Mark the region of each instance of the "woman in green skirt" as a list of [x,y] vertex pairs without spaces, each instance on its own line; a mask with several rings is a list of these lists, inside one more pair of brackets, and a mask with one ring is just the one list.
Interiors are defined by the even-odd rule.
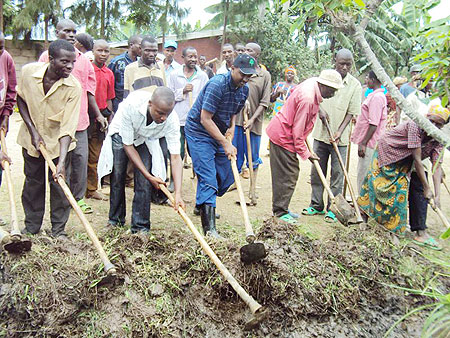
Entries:
[[[422,162],[426,158],[430,158],[434,165],[439,159],[439,155],[443,148],[441,144],[429,136],[413,121],[408,121],[392,129],[386,131],[379,141],[377,149],[374,154],[370,169],[363,182],[358,203],[363,212],[394,233],[402,233],[406,230],[407,222],[407,211],[409,179],[411,170],[414,164],[418,176],[423,185],[425,198],[429,199],[434,198],[435,202],[439,207],[441,172],[440,163],[433,175],[433,180],[435,188],[435,195],[434,197],[427,180]],[[449,110],[438,105],[430,107],[427,117],[436,127],[441,128],[448,122],[450,114]]]

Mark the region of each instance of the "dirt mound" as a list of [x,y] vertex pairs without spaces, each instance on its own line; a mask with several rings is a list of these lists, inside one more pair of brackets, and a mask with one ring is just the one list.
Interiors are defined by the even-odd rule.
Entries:
[[[103,284],[102,267],[87,237],[79,235],[63,243],[57,243],[46,237],[33,237],[33,250],[28,254],[17,258],[4,254],[1,258],[0,335],[13,336],[130,336],[135,337],[158,336],[242,336],[244,323],[251,317],[250,312],[208,258],[202,252],[198,244],[184,228],[167,228],[162,231],[154,231],[152,236],[126,234],[121,228],[101,234],[101,240],[112,261],[118,267],[118,277],[113,284]],[[337,334],[366,336],[382,334],[395,320],[380,321],[380,316],[398,316],[405,313],[405,308],[416,303],[421,304],[426,300],[421,297],[409,297],[382,284],[395,284],[411,287],[423,287],[434,275],[435,266],[427,263],[420,278],[413,278],[401,271],[399,262],[407,254],[418,263],[423,259],[403,247],[398,248],[391,246],[387,234],[375,228],[363,232],[358,229],[342,229],[325,240],[320,241],[306,237],[288,226],[274,223],[270,219],[265,221],[258,235],[269,251],[268,257],[258,264],[246,265],[239,262],[239,242],[209,240],[212,247],[242,286],[260,303],[270,308],[272,314],[256,333],[262,336],[300,332],[305,335],[333,336]],[[376,321],[383,322],[382,326],[373,325]],[[350,322],[359,324],[350,326]]]

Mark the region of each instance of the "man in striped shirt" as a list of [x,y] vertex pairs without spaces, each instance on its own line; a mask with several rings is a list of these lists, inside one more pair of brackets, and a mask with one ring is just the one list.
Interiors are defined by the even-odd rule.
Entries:
[[130,64],[125,68],[124,79],[124,99],[128,96],[130,92],[140,89],[143,89],[151,93],[158,87],[166,85],[166,82],[164,68],[162,64],[156,62],[156,57],[158,50],[158,46],[157,41],[152,37],[146,36],[142,39],[141,46],[141,52],[142,54],[140,59]]

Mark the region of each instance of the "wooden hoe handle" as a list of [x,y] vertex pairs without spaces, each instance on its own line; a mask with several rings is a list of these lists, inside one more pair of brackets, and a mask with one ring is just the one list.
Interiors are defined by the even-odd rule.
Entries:
[[[6,178],[9,197],[10,206],[11,214],[11,237],[19,239],[22,237],[20,231],[18,222],[17,211],[15,201],[15,196],[12,181],[10,166],[9,161],[3,161],[3,166],[5,173]],[[2,128],[0,131],[0,138],[2,151],[7,155],[7,150],[5,136],[5,130]]]
[[[334,194],[333,194],[324,174],[317,160],[314,160],[313,163],[318,174],[322,183],[328,194],[331,200],[334,200],[335,198]],[[308,148],[310,152],[312,152],[312,148],[308,139],[305,140],[305,141]]]
[[329,124],[326,118],[324,123],[328,132],[329,135],[336,154],[338,158],[339,163],[344,173],[345,179],[346,183],[347,182],[350,193],[354,205],[355,213],[356,211],[356,216],[359,222],[362,222],[362,217],[358,206],[357,201],[349,176],[338,148],[338,146],[336,142],[333,137],[332,131]]
[[[210,258],[219,270],[224,277],[232,287],[236,291],[239,296],[247,305],[250,309],[253,314],[263,307],[250,295],[245,291],[217,256],[197,229],[186,213],[182,208],[178,208],[178,212],[190,230],[193,234],[195,238],[199,243],[202,249]],[[172,195],[169,191],[164,185],[160,184],[160,188],[163,192],[174,205],[175,201]]]
[[[63,177],[59,176],[57,180],[67,198],[71,205],[84,227],[87,233],[100,257],[100,258],[104,265],[104,270],[109,274],[115,274],[116,272],[115,266],[111,263],[98,238],[95,232],[87,219],[81,209],[77,202],[73,196]],[[44,158],[48,164],[52,172],[56,174],[56,167],[51,158],[47,150],[43,144],[40,144],[39,149]]]
[[[253,165],[252,150],[250,131],[250,129],[246,129],[245,132],[246,136],[247,150],[249,166],[250,178],[250,183],[249,196],[252,201],[252,203],[255,198],[255,181]],[[247,124],[248,120],[248,113],[249,105],[247,100],[243,109],[243,116],[245,124]]]

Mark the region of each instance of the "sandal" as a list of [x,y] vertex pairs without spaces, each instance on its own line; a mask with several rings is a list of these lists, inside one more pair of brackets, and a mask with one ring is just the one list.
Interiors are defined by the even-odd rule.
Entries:
[[307,207],[309,208],[304,208],[302,212],[303,215],[312,216],[317,214],[318,215],[324,215],[325,213],[325,211],[319,211],[312,207]]
[[80,207],[84,214],[89,214],[93,213],[93,211],[92,207],[85,203],[84,199],[81,199],[77,201],[78,206]]
[[326,222],[330,223],[334,223],[338,220],[337,219],[335,215],[332,211],[328,211],[325,216],[324,218]]
[[289,210],[288,209],[288,213],[292,218],[297,219],[299,218],[299,214],[292,212]]
[[294,225],[298,223],[296,219],[295,219],[288,213],[278,218],[280,219],[280,220],[292,225]]
[[428,248],[434,250],[438,251],[442,250],[442,248],[434,238],[430,236],[424,241],[419,241],[415,239],[413,239],[413,243],[414,243],[420,246]]

